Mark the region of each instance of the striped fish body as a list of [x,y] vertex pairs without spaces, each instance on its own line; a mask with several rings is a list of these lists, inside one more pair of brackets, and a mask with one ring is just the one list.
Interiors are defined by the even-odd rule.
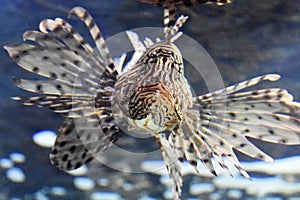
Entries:
[[151,131],[156,133],[173,129],[179,126],[179,125],[182,120],[183,114],[187,108],[192,106],[192,96],[190,88],[187,81],[184,76],[183,71],[183,62],[181,54],[175,45],[167,42],[159,42],[149,47],[149,48],[141,57],[133,68],[121,75],[115,85],[116,94],[117,100],[122,110],[126,115],[129,123],[137,128],[139,128],[144,131]]

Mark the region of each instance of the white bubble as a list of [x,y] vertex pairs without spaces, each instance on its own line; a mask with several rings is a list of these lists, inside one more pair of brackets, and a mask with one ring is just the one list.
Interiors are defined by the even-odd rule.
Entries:
[[52,131],[48,130],[44,130],[44,131],[37,132],[35,135],[34,133],[33,140],[37,145],[48,148],[53,147],[56,139],[56,134]]
[[88,167],[85,165],[82,166],[74,170],[66,171],[68,174],[75,176],[79,176],[86,175],[88,171]]
[[243,194],[244,193],[240,190],[235,189],[231,189],[227,192],[227,196],[231,199],[241,199],[241,198]]
[[133,185],[131,183],[125,182],[127,183],[124,183],[123,187],[125,191],[129,191],[133,189]]
[[157,200],[157,199],[147,196],[142,196],[142,197],[137,200]]
[[11,153],[10,155],[10,159],[15,163],[21,163],[25,162],[26,158],[23,154],[19,153],[14,152],[16,153]]
[[34,199],[39,200],[49,200],[49,199],[46,195],[41,192],[36,192],[34,195]]
[[171,185],[169,175],[164,175],[160,177],[160,183],[164,184],[162,185],[170,186]]
[[91,200],[119,200],[123,199],[119,194],[111,192],[95,192],[91,194],[90,197]]
[[192,184],[189,189],[189,192],[190,194],[195,196],[206,193],[211,193],[213,192],[215,188],[212,184],[208,183],[198,183],[196,184]]
[[163,197],[166,199],[173,199],[173,194],[171,190],[169,189],[168,189],[163,193]]
[[216,192],[214,193],[213,193],[208,197],[212,200],[221,200],[222,199],[222,195],[220,193]]
[[12,160],[11,160],[7,158],[1,158],[0,161],[0,167],[4,169],[8,169],[12,167],[13,167],[14,164],[13,164]]
[[14,167],[12,168],[10,168],[6,173],[7,178],[12,181],[14,182],[21,183],[19,182],[24,182],[26,178],[25,174],[24,173],[20,168]]
[[50,191],[52,195],[62,196],[66,195],[67,191],[65,188],[58,186],[54,186],[52,187],[51,187]]
[[103,186],[104,187],[109,185],[110,181],[106,178],[101,178],[97,180],[97,184],[100,186]]
[[77,189],[86,191],[91,190],[95,187],[95,183],[92,179],[85,177],[76,177],[75,179],[74,177],[73,183],[74,185]]

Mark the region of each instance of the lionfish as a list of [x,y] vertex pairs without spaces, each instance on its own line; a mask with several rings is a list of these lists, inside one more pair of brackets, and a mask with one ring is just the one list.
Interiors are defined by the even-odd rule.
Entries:
[[176,18],[176,6],[212,2],[223,4],[231,2],[226,0],[156,1],[140,0],[164,6],[164,27],[165,36],[164,40],[142,44],[143,53],[133,65],[125,70],[118,70],[113,61],[100,31],[90,14],[84,8],[76,7],[71,10],[69,14],[75,14],[87,27],[96,45],[96,50],[68,23],[59,17],[54,20],[46,19],[39,24],[40,31],[28,31],[24,33],[23,38],[32,44],[24,43],[4,46],[12,60],[22,68],[46,78],[48,80],[26,80],[18,78],[13,78],[14,83],[20,88],[40,95],[31,97],[12,97],[26,105],[32,105],[40,107],[46,107],[65,116],[65,120],[59,129],[57,139],[50,155],[51,162],[61,170],[70,170],[75,169],[91,161],[94,157],[108,148],[129,130],[136,130],[142,133],[150,133],[156,140],[160,147],[163,159],[168,170],[174,199],[181,199],[182,176],[179,162],[185,159],[197,170],[198,158],[212,174],[217,175],[211,160],[216,159],[218,164],[230,173],[228,166],[223,158],[227,158],[239,171],[244,177],[249,178],[248,174],[241,166],[233,150],[235,149],[250,157],[272,162],[272,158],[263,152],[247,139],[248,137],[274,143],[292,145],[300,143],[300,121],[299,116],[300,104],[293,101],[293,96],[284,89],[278,88],[261,89],[252,91],[239,91],[264,81],[276,81],[281,77],[276,74],[267,74],[233,85],[217,91],[199,96],[193,96],[188,82],[184,75],[184,65],[181,53],[174,43],[181,33],[180,29],[187,19],[186,15]]

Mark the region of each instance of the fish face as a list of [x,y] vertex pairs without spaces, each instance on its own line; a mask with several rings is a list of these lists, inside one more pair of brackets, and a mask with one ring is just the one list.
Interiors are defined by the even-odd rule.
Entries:
[[191,106],[192,96],[188,83],[184,76],[183,69],[184,69],[182,55],[178,49],[173,43],[161,42],[157,42],[152,45],[141,57],[137,62],[133,69],[121,75],[115,84],[116,96],[122,110],[129,118],[128,122],[137,127],[151,131],[160,132],[173,129],[179,126],[179,125],[182,120],[182,114],[187,108]]

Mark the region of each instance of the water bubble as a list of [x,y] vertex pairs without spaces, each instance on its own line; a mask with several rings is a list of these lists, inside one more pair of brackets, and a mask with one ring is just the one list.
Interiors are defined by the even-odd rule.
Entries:
[[62,196],[66,195],[67,191],[65,188],[57,186],[52,186],[54,187],[51,187],[50,191],[52,195],[61,196]]
[[157,199],[147,196],[142,196],[142,197],[137,200],[157,200]]
[[97,184],[100,186],[104,187],[109,185],[110,181],[106,178],[101,178],[97,180]]
[[125,182],[127,183],[124,183],[123,187],[125,191],[129,191],[133,189],[133,185],[131,183]]
[[162,185],[170,186],[170,179],[168,175],[164,175],[160,177],[160,183],[164,184]]
[[173,194],[171,190],[169,189],[168,189],[163,193],[163,197],[166,199],[173,199]]
[[34,195],[34,199],[39,200],[49,200],[49,199],[46,195],[41,192],[36,192]]
[[207,193],[211,193],[213,192],[215,188],[212,184],[208,183],[198,183],[196,184],[192,184],[189,189],[189,193],[194,196],[197,196],[201,194]]
[[19,153],[14,152],[16,153],[11,153],[10,155],[10,159],[15,163],[21,163],[25,162],[26,158],[23,154]]
[[52,131],[48,130],[44,130],[44,131],[37,132],[33,137],[33,141],[38,145],[46,148],[50,148],[54,146],[55,141],[56,137],[56,134]]
[[222,195],[220,193],[216,192],[214,193],[213,193],[208,197],[212,200],[221,200],[222,199]]
[[91,194],[90,197],[91,200],[119,200],[123,199],[119,194],[111,192],[95,192]]
[[243,192],[240,190],[234,189],[230,189],[229,191],[228,189],[227,196],[231,199],[241,199],[243,195]]
[[13,164],[12,160],[11,160],[7,158],[1,158],[0,161],[0,167],[4,169],[8,169],[12,167],[13,167],[14,164]]
[[95,187],[95,183],[92,179],[85,177],[77,177],[75,178],[74,178],[73,182],[75,187],[80,190],[87,191],[91,190]]
[[10,168],[6,173],[7,178],[12,181],[17,183],[24,182],[26,178],[25,174],[24,173],[20,168],[14,167],[12,168]]

